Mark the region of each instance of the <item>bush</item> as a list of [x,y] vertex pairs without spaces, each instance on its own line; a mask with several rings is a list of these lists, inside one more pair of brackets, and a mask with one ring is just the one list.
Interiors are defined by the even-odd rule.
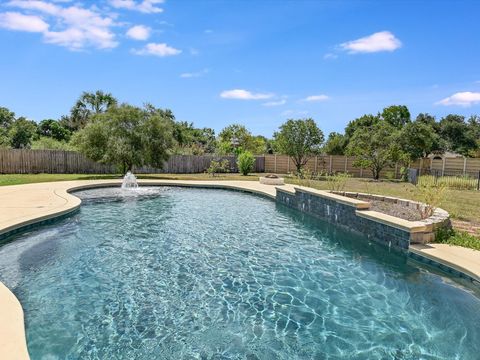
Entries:
[[326,176],[328,187],[330,191],[345,191],[345,188],[348,180],[351,176],[350,174],[346,173],[337,173],[335,174],[330,174]]
[[245,151],[238,156],[237,164],[240,172],[241,172],[241,174],[245,176],[249,174],[249,173],[253,171],[256,159],[255,158],[251,152],[247,151]]
[[416,192],[417,196],[425,205],[424,207],[420,207],[419,210],[421,218],[424,219],[430,217],[434,212],[437,207],[439,207],[444,200],[446,196],[447,188],[445,184],[420,183],[416,186]]
[[208,173],[213,176],[214,176],[219,173],[227,173],[230,171],[229,166],[230,165],[229,161],[225,159],[225,160],[218,161],[216,160],[212,160],[208,169],[207,168],[207,173]]
[[480,239],[472,235],[465,232],[460,232],[453,229],[443,228],[439,228],[436,232],[435,243],[442,243],[459,246],[480,250]]

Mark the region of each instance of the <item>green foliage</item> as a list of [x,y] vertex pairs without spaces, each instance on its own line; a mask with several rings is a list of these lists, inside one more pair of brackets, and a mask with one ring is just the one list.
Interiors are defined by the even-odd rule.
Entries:
[[252,172],[254,168],[255,162],[255,158],[251,152],[247,151],[245,151],[238,156],[238,158],[237,162],[238,168],[241,174],[245,176]]
[[336,132],[333,132],[329,134],[329,135],[324,147],[324,152],[329,155],[344,155],[345,151],[346,143],[346,138],[345,136],[341,134]]
[[447,150],[459,153],[467,157],[478,149],[477,139],[475,137],[475,133],[469,125],[465,121],[464,116],[450,114],[441,119],[439,126],[439,131],[440,135],[445,141]]
[[287,155],[291,156],[298,172],[300,172],[310,157],[318,154],[321,150],[324,139],[323,133],[318,127],[314,120],[310,118],[308,119],[290,119],[280,126],[280,131],[275,133],[274,136],[276,143],[280,152]]
[[435,243],[444,243],[446,244],[460,246],[477,250],[480,250],[480,240],[479,238],[465,232],[460,232],[453,229],[441,227],[436,230]]
[[400,137],[402,148],[409,157],[410,160],[415,160],[423,157],[427,157],[431,153],[439,148],[439,143],[440,139],[438,135],[435,131],[432,125],[419,121],[414,121],[406,124],[403,128]]
[[411,122],[411,116],[409,111],[407,107],[403,105],[395,105],[384,108],[380,115],[381,119],[385,121],[394,127],[400,130],[404,126]]
[[237,155],[244,151],[249,151],[255,154],[261,154],[265,152],[266,148],[266,139],[261,136],[253,136],[249,130],[244,125],[234,124],[226,127],[219,133],[217,151],[221,154],[229,154],[236,153]]
[[213,129],[207,128],[194,128],[193,123],[183,122],[175,122],[174,125],[173,135],[176,143],[175,153],[187,155],[191,154],[194,155],[202,155],[206,153],[215,153],[216,144],[215,133]]
[[382,169],[392,165],[401,158],[402,154],[399,144],[400,131],[385,121],[374,122],[369,128],[358,128],[351,137],[346,151],[347,155],[356,156],[356,160],[354,166],[366,168],[370,169],[375,180],[378,180]]
[[351,138],[355,132],[360,129],[367,130],[380,121],[380,119],[378,116],[370,115],[372,114],[362,115],[361,117],[349,122],[345,129],[345,135],[348,141]]
[[337,173],[335,174],[327,174],[326,177],[328,189],[331,191],[345,191],[346,185],[351,175],[347,173]]
[[474,177],[468,175],[462,176],[446,176],[436,177],[432,175],[423,175],[418,178],[418,184],[423,185],[429,186],[440,185],[444,186],[450,189],[465,190],[477,190],[478,179]]
[[12,124],[15,120],[15,113],[9,110],[8,108],[4,107],[0,107],[0,130],[3,129],[9,130],[8,129]]
[[10,140],[11,147],[19,149],[20,148],[29,148],[33,139],[37,136],[37,127],[36,123],[23,117],[20,117],[11,125],[8,132],[8,136]]
[[443,184],[435,184],[423,182],[416,185],[416,198],[426,205],[419,208],[420,215],[422,219],[427,218],[434,214],[435,209],[439,207],[446,197],[447,191],[447,187]]
[[107,112],[95,115],[85,127],[74,135],[72,142],[86,156],[96,161],[116,164],[122,167],[124,171],[131,170],[133,166],[150,166],[161,168],[169,156],[169,152],[173,145],[173,121],[166,115],[164,110],[148,108],[143,109],[129,105],[124,104],[118,107],[112,107]]
[[207,173],[211,175],[212,176],[216,176],[216,174],[221,173],[226,173],[230,172],[230,162],[226,159],[222,160],[212,160],[208,169],[207,168]]
[[32,140],[31,147],[29,148],[36,150],[63,150],[74,151],[77,149],[74,147],[69,143],[64,141],[60,141],[53,138],[52,137],[40,136],[39,138],[33,141]]
[[38,135],[45,137],[49,137],[59,141],[66,141],[68,142],[71,136],[71,132],[57,121],[52,119],[47,119],[41,121],[38,125]]
[[93,115],[103,113],[107,111],[111,108],[117,106],[117,100],[110,93],[106,93],[98,89],[95,93],[91,92],[83,92],[71,110],[70,116],[68,119],[69,127],[74,130],[79,130],[86,126]]

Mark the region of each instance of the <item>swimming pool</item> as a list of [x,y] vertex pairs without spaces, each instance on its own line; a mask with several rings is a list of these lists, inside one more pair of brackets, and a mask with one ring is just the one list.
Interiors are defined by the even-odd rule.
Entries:
[[76,194],[85,200],[80,212],[53,225],[18,236],[0,248],[0,279],[14,292],[24,307],[29,351],[32,359],[355,359],[477,359],[480,351],[480,300],[477,294],[451,279],[408,262],[407,258],[370,243],[364,238],[288,209],[268,199],[234,191],[159,187],[128,193],[113,188],[84,191]]

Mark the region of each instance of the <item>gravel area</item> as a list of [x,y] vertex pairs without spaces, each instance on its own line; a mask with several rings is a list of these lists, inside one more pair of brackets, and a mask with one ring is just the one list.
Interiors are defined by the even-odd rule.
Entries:
[[395,203],[377,200],[368,199],[367,201],[372,205],[370,209],[376,211],[401,218],[407,220],[414,221],[421,220],[421,218],[419,210],[413,207],[410,207]]

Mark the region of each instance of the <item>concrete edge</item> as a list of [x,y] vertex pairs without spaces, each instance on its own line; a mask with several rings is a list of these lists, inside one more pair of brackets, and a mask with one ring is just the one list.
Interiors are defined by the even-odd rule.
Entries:
[[432,254],[424,252],[420,250],[410,247],[409,252],[414,254],[417,256],[427,260],[437,263],[433,265],[442,265],[459,273],[465,275],[473,280],[477,282],[476,286],[480,286],[480,276],[477,274],[453,262],[447,260],[443,258],[438,257]]

